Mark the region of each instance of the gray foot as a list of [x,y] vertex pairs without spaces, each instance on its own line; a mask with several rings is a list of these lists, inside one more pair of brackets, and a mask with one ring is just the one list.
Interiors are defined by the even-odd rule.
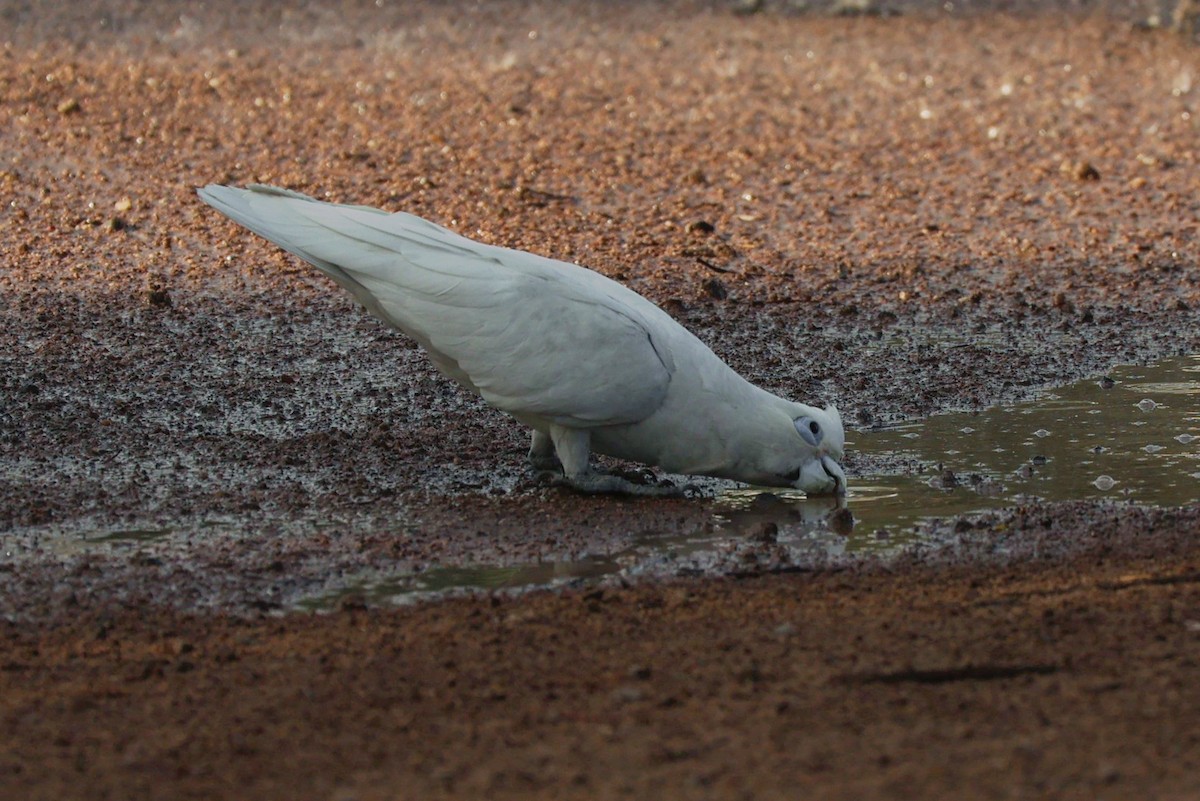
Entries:
[[679,487],[672,485],[643,484],[635,483],[621,476],[603,473],[590,472],[579,476],[570,477],[559,474],[549,475],[550,482],[557,486],[562,486],[583,494],[615,494],[639,497],[670,498],[696,497],[700,494],[698,490],[690,485]]

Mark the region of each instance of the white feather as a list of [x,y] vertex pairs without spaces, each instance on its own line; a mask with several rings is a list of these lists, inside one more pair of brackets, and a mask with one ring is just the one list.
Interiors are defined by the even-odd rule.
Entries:
[[[822,453],[842,456],[843,430],[835,409],[820,410],[786,401],[750,385],[661,309],[625,287],[585,268],[524,252],[479,243],[410,214],[320,202],[296,192],[257,185],[242,189],[211,185],[198,192],[203,200],[238,222],[317,267],[353,295],[369,312],[416,339],[443,372],[536,430],[552,436],[569,476],[586,470],[587,448],[680,471],[779,485],[787,473],[800,472],[811,491],[831,478],[819,466]],[[801,415],[813,416],[825,429],[824,447],[817,451],[802,440],[791,422]],[[581,468],[577,447],[565,444],[566,431],[583,438]]]

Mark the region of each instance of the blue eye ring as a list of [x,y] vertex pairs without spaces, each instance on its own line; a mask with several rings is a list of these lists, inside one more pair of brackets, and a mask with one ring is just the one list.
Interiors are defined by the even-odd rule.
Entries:
[[806,416],[794,419],[794,425],[797,431],[807,444],[813,447],[818,447],[823,438],[823,432],[819,423],[811,417]]

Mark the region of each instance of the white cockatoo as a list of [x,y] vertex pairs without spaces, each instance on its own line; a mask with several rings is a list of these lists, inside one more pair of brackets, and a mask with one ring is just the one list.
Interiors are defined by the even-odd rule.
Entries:
[[479,243],[416,216],[366,207],[325,203],[292,191],[255,184],[244,189],[211,185],[199,190],[199,197],[225,215],[318,268],[356,298],[373,315],[416,340],[443,373],[532,429],[531,461],[538,469],[561,469],[566,483],[582,491],[654,494],[656,489],[590,469],[591,451],[660,467],[674,473],[721,477],[757,485],[798,488],[809,494],[845,494],[847,482],[842,468],[844,429],[836,407],[822,409],[785,400],[746,381],[664,311],[633,291],[587,268],[520,251]]

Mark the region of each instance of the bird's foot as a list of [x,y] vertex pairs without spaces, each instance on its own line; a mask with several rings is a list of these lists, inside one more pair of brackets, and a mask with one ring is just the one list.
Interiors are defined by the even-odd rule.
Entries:
[[584,474],[571,477],[558,473],[545,475],[553,485],[565,487],[583,494],[613,494],[640,497],[665,498],[676,498],[697,497],[702,493],[691,484],[679,487],[669,482],[655,483],[642,483],[618,474],[594,472]]

